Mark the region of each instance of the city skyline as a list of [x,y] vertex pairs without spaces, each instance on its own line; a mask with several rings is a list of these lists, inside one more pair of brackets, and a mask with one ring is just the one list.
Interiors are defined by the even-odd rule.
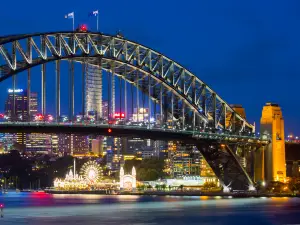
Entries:
[[123,0],[105,1],[63,1],[17,0],[1,2],[0,11],[0,99],[0,221],[6,224],[60,224],[65,223],[108,224],[198,224],[203,221],[207,224],[253,224],[295,224],[299,221],[300,189],[300,125],[298,92],[300,80],[300,61],[299,0],[207,1],[158,1]]
[[[158,14],[166,13],[166,18],[172,19],[177,24],[163,29],[158,26],[149,26],[159,22],[157,18],[147,19],[136,21],[133,25],[121,12],[112,18],[109,12],[113,3],[105,3],[98,7],[96,3],[88,6],[78,6],[73,9],[76,16],[76,25],[82,22],[87,24],[89,28],[95,30],[95,19],[87,17],[87,12],[99,7],[100,27],[101,32],[115,34],[120,28],[126,38],[136,41],[159,50],[176,61],[182,64],[194,73],[216,91],[226,101],[230,104],[241,104],[245,108],[248,122],[255,122],[258,126],[263,106],[267,101],[277,103],[282,107],[286,125],[286,132],[300,133],[298,126],[300,119],[297,114],[299,105],[295,101],[292,105],[290,96],[297,96],[297,74],[300,72],[296,62],[299,45],[297,41],[300,32],[290,28],[294,26],[299,19],[295,9],[300,7],[295,0],[283,5],[276,1],[272,3],[272,9],[268,8],[268,4],[259,2],[234,4],[235,2],[214,4],[210,3],[199,3],[195,1],[188,5],[182,4],[182,16],[180,20],[164,9],[165,4],[158,10]],[[63,16],[69,11],[67,6],[60,7],[54,18],[51,12],[54,6],[49,7],[43,11],[41,22],[33,19],[42,12],[35,11],[36,15],[25,14],[21,12],[24,8],[16,8],[16,16],[9,15],[5,10],[1,10],[1,19],[6,18],[7,23],[4,24],[5,32],[0,30],[0,35],[52,30],[70,30],[72,26],[70,20],[64,20]],[[179,41],[183,43],[188,40],[197,44],[190,48],[182,48],[179,54],[177,50]],[[3,103],[3,96],[6,90],[11,87],[11,81],[5,81],[1,86],[0,99]],[[15,25],[21,22],[19,15],[22,16],[22,23],[27,23],[31,20],[32,26],[22,27]],[[34,87],[41,83],[36,79],[33,81],[33,90],[39,93],[39,89]],[[199,29],[192,29],[193,20],[199,21]],[[39,76],[39,69],[32,71],[34,78]],[[283,20],[278,18],[277,14],[286,15]],[[137,10],[142,9],[142,5],[134,4]],[[18,84],[23,83],[23,78],[18,78]],[[50,106],[53,102],[50,96],[48,101]],[[129,6],[125,3],[120,3],[124,8]],[[218,19],[221,14],[226,20]],[[178,5],[172,6],[175,10]],[[278,29],[272,29],[275,25]],[[275,85],[280,82],[281,86]],[[210,15],[206,10],[211,11]]]

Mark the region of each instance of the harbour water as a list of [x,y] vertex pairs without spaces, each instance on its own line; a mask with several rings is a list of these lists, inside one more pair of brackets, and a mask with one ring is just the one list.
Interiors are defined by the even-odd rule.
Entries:
[[198,224],[300,224],[300,198],[243,198],[239,199],[235,198],[209,197],[204,196],[196,197],[149,196],[85,195],[56,195],[36,192],[38,193],[10,193],[0,195],[0,203],[4,203],[4,217],[0,219],[0,224],[44,224],[42,225],[67,224],[77,225],[81,224],[88,225],[92,224],[125,225],[147,225],[164,224],[168,225],[189,224],[189,225]]

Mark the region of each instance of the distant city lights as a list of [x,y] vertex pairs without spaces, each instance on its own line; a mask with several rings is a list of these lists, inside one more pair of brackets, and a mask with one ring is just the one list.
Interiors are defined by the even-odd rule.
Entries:
[[8,93],[19,93],[23,92],[23,89],[8,89]]
[[114,116],[114,118],[118,119],[122,118],[120,119],[125,118],[125,113],[115,113]]

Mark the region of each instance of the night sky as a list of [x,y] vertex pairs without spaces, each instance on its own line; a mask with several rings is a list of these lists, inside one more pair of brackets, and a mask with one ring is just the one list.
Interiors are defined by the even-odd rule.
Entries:
[[[232,1],[228,0],[193,0],[181,1],[159,0],[144,1],[140,0],[123,0],[105,1],[95,0],[83,1],[75,0],[71,1],[53,0],[49,1],[33,0],[22,0],[6,1],[2,0],[0,8],[1,36],[9,34],[68,30],[72,30],[72,21],[64,19],[64,15],[70,12],[75,11],[75,24],[86,23],[90,29],[95,29],[95,18],[88,18],[88,13],[99,8],[100,26],[101,32],[115,34],[120,29],[127,39],[133,40],[159,51],[186,67],[204,81],[226,101],[231,104],[242,104],[245,108],[248,121],[259,123],[263,105],[267,102],[279,103],[282,108],[285,120],[286,133],[300,134],[300,103],[299,99],[300,81],[300,0],[281,1],[271,0]],[[11,87],[11,80],[0,83],[0,103],[5,101],[7,88]],[[39,68],[32,72],[36,73],[33,86],[39,87],[40,82],[38,76]],[[18,78],[18,87],[22,88],[26,80],[24,75],[23,78]],[[51,95],[46,100],[51,104],[54,100]],[[0,113],[4,108],[4,103],[0,107]],[[63,91],[63,96],[68,94]],[[54,74],[54,70],[49,72]]]

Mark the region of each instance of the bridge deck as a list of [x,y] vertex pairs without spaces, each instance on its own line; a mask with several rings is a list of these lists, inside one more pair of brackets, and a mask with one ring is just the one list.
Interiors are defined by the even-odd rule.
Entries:
[[[154,128],[150,128],[150,129],[146,126],[136,126],[120,125],[98,124],[91,124],[69,123],[51,123],[43,122],[39,123],[33,122],[5,122],[0,124],[0,133],[70,133],[91,134],[95,134],[107,136],[137,136],[142,138],[174,140],[194,141],[197,140],[197,142],[205,141],[210,140],[216,142],[238,142],[258,144],[264,145],[268,143],[268,140],[263,140],[257,137],[253,136],[247,136],[219,133],[206,132],[194,131],[185,131],[172,129]],[[111,128],[111,132],[107,132],[109,128]]]

